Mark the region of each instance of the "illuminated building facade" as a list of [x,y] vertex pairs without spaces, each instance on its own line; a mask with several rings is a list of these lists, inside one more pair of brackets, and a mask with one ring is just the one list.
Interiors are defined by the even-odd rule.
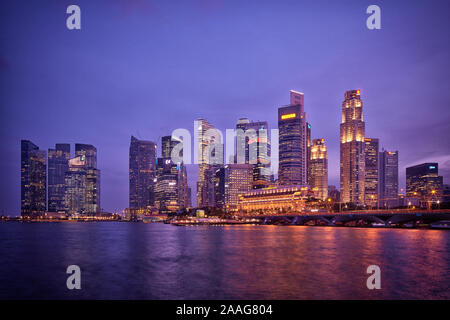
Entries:
[[222,165],[208,165],[204,173],[204,179],[202,189],[202,207],[217,207],[216,198],[216,191],[215,187],[216,179],[216,171],[224,167]]
[[306,115],[304,111],[304,97],[303,93],[290,90],[290,105],[278,108],[279,149],[279,160],[278,183],[281,185],[303,185],[307,184],[307,150],[306,127]]
[[214,184],[215,200],[215,206],[218,208],[225,208],[225,169],[226,168],[222,167],[215,170]]
[[[161,149],[161,154],[162,158],[168,159],[172,157],[172,151],[175,146],[183,142],[179,139],[171,136],[163,136],[161,139],[162,144]],[[178,156],[182,158],[183,157],[183,153],[181,151]]]
[[364,138],[365,150],[364,149],[365,154],[365,204],[371,207],[376,207],[378,202],[379,195],[379,140],[375,138]]
[[178,170],[178,183],[179,205],[179,209],[190,208],[189,191],[186,167],[183,163],[179,163],[181,164],[178,164],[179,169]]
[[131,139],[129,153],[129,207],[132,209],[145,209],[154,205],[154,180],[156,177],[156,157],[157,147],[155,143],[150,141],[139,140],[132,136]]
[[254,180],[253,179],[254,167],[250,164],[229,164],[224,167],[224,204],[225,208],[231,210],[236,209],[238,205],[239,195],[247,192],[252,190]]
[[85,172],[86,176],[85,185],[85,213],[89,215],[99,214],[101,210],[100,197],[100,170],[97,169],[97,149],[93,145],[87,144],[75,144],[75,155],[80,157],[83,156],[85,160]]
[[238,120],[236,127],[236,164],[253,164],[253,187],[254,189],[266,187],[271,183],[270,160],[270,145],[268,133],[268,125],[266,121],[250,122],[246,117]]
[[406,168],[406,191],[408,197],[413,197],[418,198],[422,200],[429,201],[435,201],[440,200],[443,194],[443,177],[438,175],[438,163],[425,163]]
[[380,184],[379,188],[380,192],[380,196],[379,205],[383,207],[394,207],[398,206],[398,151],[387,151],[383,149],[380,155],[380,174],[379,172],[380,180]]
[[179,176],[180,178],[180,164],[176,164],[170,159],[162,158],[158,158],[156,165],[157,169],[156,174],[155,189],[155,205],[159,212],[160,213],[164,213],[175,212],[181,208],[180,199]]
[[314,194],[316,198],[325,201],[328,196],[328,172],[327,149],[324,139],[313,139],[310,149],[310,187]]
[[180,150],[179,154],[174,155],[174,159],[172,159],[173,154],[172,154],[175,147],[183,141],[178,138],[173,136],[165,136],[161,138],[162,149],[161,147],[161,154],[162,158],[161,161],[165,162],[165,160],[169,159],[176,165],[178,174],[177,180],[178,194],[178,205],[179,209],[189,208],[190,204],[188,198],[188,190],[187,173],[186,168],[183,162],[175,162],[177,158],[182,159],[183,157],[183,149]]
[[[224,156],[223,149],[222,137],[219,131],[214,128],[209,122],[203,119],[199,119],[195,121],[198,152],[198,169],[197,194],[197,207],[214,207],[214,174],[216,166],[222,166],[224,162],[223,159]],[[207,174],[209,176],[205,178],[205,172],[210,169]]]
[[312,145],[311,136],[311,127],[310,123],[307,122],[306,127],[307,155],[307,182],[310,187],[312,183],[311,180],[311,169],[310,165],[311,153],[311,143]]
[[340,185],[341,201],[363,204],[365,199],[364,195],[365,187],[365,156],[364,152],[365,148],[364,140],[365,136],[365,124],[363,120],[363,105],[360,96],[360,90],[350,90],[345,93],[345,99],[342,105],[342,121],[340,125]]
[[39,148],[29,140],[22,140],[21,143],[21,215],[25,217],[31,217],[43,214],[46,210],[46,182],[47,178],[46,169],[46,152],[43,150],[39,150]]
[[69,168],[68,162],[70,158],[70,144],[56,144],[54,149],[48,149],[48,212],[65,212],[65,175]]
[[277,213],[302,212],[305,208],[306,200],[308,196],[308,186],[285,186],[272,187],[254,190],[248,192],[240,195],[238,204],[239,212],[244,213],[276,214]]
[[65,175],[65,206],[66,212],[70,215],[83,215],[87,213],[87,204],[86,193],[87,179],[86,181],[87,170],[86,172],[87,164],[86,158],[83,154],[70,159],[68,164],[69,168]]

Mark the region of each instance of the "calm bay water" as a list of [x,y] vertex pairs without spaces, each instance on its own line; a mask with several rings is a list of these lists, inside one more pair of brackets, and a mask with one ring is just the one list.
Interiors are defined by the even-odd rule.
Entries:
[[[0,299],[382,299],[450,299],[450,232],[437,230],[410,230],[288,226],[212,226],[178,227],[162,224],[100,222],[96,223],[0,223]],[[73,264],[81,266],[82,290],[67,290],[66,285],[66,267]],[[381,290],[368,290],[366,286],[366,268],[374,263],[381,268]]]

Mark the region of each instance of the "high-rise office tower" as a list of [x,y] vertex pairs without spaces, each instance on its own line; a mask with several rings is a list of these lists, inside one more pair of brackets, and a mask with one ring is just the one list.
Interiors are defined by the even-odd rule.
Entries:
[[306,127],[306,115],[304,111],[304,97],[303,93],[290,90],[290,105],[278,108],[279,147],[279,164],[278,181],[280,185],[307,185],[307,150]]
[[379,178],[380,176],[379,183],[379,198],[380,198],[379,202],[380,206],[389,208],[398,206],[398,151],[387,151],[383,149],[380,153]]
[[146,209],[154,205],[154,181],[156,177],[156,161],[157,145],[153,142],[149,141],[139,140],[132,136],[131,139],[129,153],[129,207],[132,209]]
[[324,139],[313,139],[311,146],[311,157],[309,162],[310,164],[310,186],[314,193],[317,198],[325,201],[328,196],[328,172],[327,149]]
[[46,152],[43,150],[39,150],[39,148],[29,140],[22,140],[21,143],[21,216],[30,217],[43,214],[46,210]]
[[225,167],[221,167],[216,170],[215,173],[214,189],[215,193],[215,206],[218,208],[225,208]]
[[379,139],[373,138],[364,138],[365,148],[365,204],[371,207],[376,207],[378,203],[379,185]]
[[77,143],[76,145],[75,143],[75,156],[80,156],[84,155],[85,157],[85,164],[87,168],[97,168],[97,150],[93,145],[87,144],[81,144]]
[[56,144],[54,149],[48,149],[48,212],[61,212],[65,211],[65,175],[69,168],[68,164],[70,157],[70,144]]
[[438,200],[442,197],[443,193],[443,177],[438,175],[438,163],[425,163],[406,168],[406,189],[408,197],[415,197],[425,201]]
[[87,168],[87,161],[85,155],[79,155],[69,160],[68,165],[68,170],[65,174],[65,208],[66,212],[70,215],[75,215],[79,214],[81,215],[88,214],[87,205]]
[[85,213],[89,215],[99,214],[101,210],[100,197],[100,170],[97,169],[97,149],[93,145],[87,144],[75,144],[75,156],[84,156],[85,162],[85,171],[86,175],[85,188],[86,193],[85,206]]
[[215,192],[216,206],[228,210],[232,210],[237,209],[239,196],[253,189],[253,165],[249,164],[229,164],[216,170],[215,173]]
[[307,183],[310,187],[312,183],[311,178],[311,169],[310,165],[311,155],[311,143],[312,145],[311,136],[311,127],[310,123],[307,122],[306,130],[307,156]]
[[162,150],[162,157],[161,161],[165,162],[165,160],[171,160],[174,166],[176,166],[178,174],[177,180],[178,194],[178,205],[179,209],[183,209],[188,207],[188,190],[187,173],[186,168],[183,162],[179,162],[175,163],[175,159],[178,158],[182,159],[183,155],[182,151],[172,159],[172,152],[175,147],[183,141],[178,138],[170,136],[165,136],[161,138]]
[[190,202],[188,198],[189,196],[189,191],[186,166],[182,163],[178,164],[179,168],[178,172],[178,176],[179,198],[180,209],[189,208],[190,206]]
[[192,206],[192,192],[191,187],[188,187],[187,190],[187,201],[186,208],[191,208]]
[[218,130],[217,130],[207,121],[203,119],[198,119],[196,122],[197,126],[198,148],[198,171],[197,194],[197,207],[208,207],[213,206],[210,199],[214,199],[214,195],[211,195],[211,184],[213,189],[214,184],[213,173],[209,172],[206,180],[205,173],[210,168],[215,168],[218,166],[223,166],[224,161],[223,160],[224,155],[223,152],[223,145],[222,138]]
[[159,211],[161,213],[166,213],[175,212],[180,209],[179,178],[180,180],[180,164],[175,164],[171,159],[165,158],[158,158],[156,165],[156,181],[154,191],[155,189],[155,206]]
[[359,90],[350,90],[345,93],[345,99],[342,105],[342,121],[340,125],[340,194],[342,202],[350,202],[364,204],[365,163],[364,145],[365,131],[365,124],[363,120],[363,103],[362,103]]
[[[171,158],[172,154],[172,151],[175,146],[182,142],[181,140],[175,137],[169,136],[163,136],[161,139],[162,144],[161,151],[161,157],[167,159]],[[183,153],[181,151],[179,155],[180,159],[181,158],[183,157]]]
[[236,126],[236,163],[241,164],[253,164],[253,187],[254,189],[266,187],[271,183],[270,160],[270,144],[268,134],[268,125],[266,121],[251,122],[246,118],[240,118]]

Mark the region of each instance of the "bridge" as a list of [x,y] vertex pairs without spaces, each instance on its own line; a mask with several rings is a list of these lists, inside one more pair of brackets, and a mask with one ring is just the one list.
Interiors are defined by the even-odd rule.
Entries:
[[365,211],[357,211],[337,212],[333,213],[329,212],[309,212],[299,213],[277,214],[239,214],[238,217],[246,219],[260,219],[262,224],[279,224],[302,225],[313,224],[333,226],[344,225],[374,225],[382,227],[389,227],[398,225],[411,224],[412,226],[424,224],[425,225],[433,223],[437,223],[446,221],[450,221],[450,210],[435,210],[431,211],[423,210],[369,210]]

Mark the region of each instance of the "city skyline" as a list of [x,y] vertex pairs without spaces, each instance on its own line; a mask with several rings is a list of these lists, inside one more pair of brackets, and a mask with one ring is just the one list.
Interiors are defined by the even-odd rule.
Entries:
[[[209,35],[237,38],[230,48],[223,47],[213,38],[203,38],[199,30],[186,30],[177,38],[170,26],[180,26],[177,18],[201,17],[195,26],[199,28],[210,25],[210,15],[227,23],[227,4],[221,4],[221,9],[196,7],[181,14],[168,15],[168,23],[146,22],[148,15],[135,9],[128,13],[119,5],[105,5],[104,13],[94,5],[79,1],[86,13],[86,22],[80,34],[74,35],[58,29],[58,14],[42,23],[46,32],[54,28],[55,43],[46,42],[40,30],[25,19],[13,19],[23,15],[33,21],[44,18],[35,9],[23,13],[11,3],[2,11],[2,27],[5,43],[13,43],[12,36],[28,41],[10,46],[0,53],[2,73],[1,146],[5,153],[0,162],[0,169],[3,179],[0,211],[17,215],[20,210],[20,139],[28,139],[45,151],[57,143],[90,142],[98,148],[99,167],[102,171],[102,205],[108,211],[117,211],[127,207],[128,197],[127,151],[130,136],[135,135],[140,139],[158,142],[175,128],[192,128],[192,122],[201,115],[224,132],[224,128],[232,128],[241,117],[268,122],[269,128],[276,128],[276,109],[286,102],[285,90],[296,89],[304,91],[308,123],[312,123],[312,137],[324,137],[327,142],[329,171],[329,184],[339,186],[339,146],[338,142],[339,110],[343,92],[358,87],[364,97],[364,119],[366,123],[366,136],[380,138],[380,145],[389,150],[399,150],[399,187],[405,189],[405,168],[421,163],[437,162],[445,184],[449,181],[450,146],[444,144],[449,127],[447,80],[445,76],[449,61],[441,59],[449,46],[439,41],[446,29],[435,28],[444,22],[436,18],[434,24],[406,24],[407,16],[397,14],[405,9],[401,5],[385,4],[386,14],[383,21],[388,26],[397,28],[398,33],[387,34],[383,29],[376,36],[357,22],[344,22],[364,11],[364,6],[335,6],[342,13],[338,20],[329,9],[325,12],[311,4],[308,11],[313,17],[325,14],[318,23],[306,22],[315,28],[298,31],[303,44],[292,44],[299,58],[282,45],[292,28],[301,27],[301,22],[271,23],[264,24],[249,14],[255,5],[247,4],[238,11],[237,25],[246,36],[216,28]],[[105,21],[118,17],[122,19],[112,28],[120,39],[143,24],[153,38],[162,41],[165,49],[181,42],[187,47],[188,57],[174,54],[174,66],[181,65],[183,74],[190,71],[195,86],[204,87],[202,91],[174,80],[179,73],[169,66],[169,72],[158,86],[148,77],[163,72],[150,60],[159,58],[150,44],[135,44],[135,52],[119,50],[113,54],[115,43],[109,36],[97,45],[93,43]],[[189,55],[196,45],[214,44],[225,50],[222,54],[214,50],[215,54],[229,62],[237,62],[226,71],[205,56],[205,64],[198,67],[199,58]],[[345,47],[339,43],[348,32],[353,32],[355,40],[369,38],[364,45],[354,44],[357,54],[348,59],[339,55]],[[47,43],[35,52],[36,59],[41,59],[48,68],[26,62],[27,55],[19,54],[37,41]],[[441,14],[440,10],[409,3],[407,10],[420,13],[429,20]],[[252,48],[268,49],[274,56],[267,65],[263,57],[250,62]],[[195,196],[196,168],[188,166],[189,183]],[[395,41],[414,37],[424,40],[403,43],[393,52],[388,50]],[[317,39],[326,38],[331,52],[311,56],[323,48]],[[106,56],[107,66],[92,64],[100,52]],[[29,67],[29,77],[23,79],[16,74]],[[193,45],[181,41],[186,33],[192,36]],[[251,39],[248,33],[260,31],[262,39]],[[130,42],[137,41],[147,34],[143,32],[132,36]],[[48,4],[51,14],[60,10],[57,4]],[[121,62],[123,54],[130,54],[134,61]],[[268,8],[263,5],[256,16],[265,16]],[[19,96],[23,89],[28,91],[32,100]],[[299,54],[309,44],[318,49]],[[275,22],[283,22],[286,17],[275,13]],[[131,80],[136,89],[125,85],[124,78]],[[279,41],[270,30],[285,35]],[[255,30],[246,23],[244,17],[255,23]],[[271,51],[273,47],[282,47],[282,54]],[[262,71],[270,76],[265,80],[260,80]],[[292,73],[292,68],[301,70],[301,76]],[[408,70],[412,77],[401,74],[400,70]],[[69,47],[65,49],[55,42],[62,42]],[[99,75],[111,76],[101,82]],[[137,20],[130,25],[130,14]],[[215,82],[209,86],[202,78]],[[163,35],[157,35],[155,23]],[[341,60],[330,58],[337,53]],[[331,67],[328,58],[337,65]],[[389,12],[395,10],[395,19]],[[329,26],[338,26],[333,32]],[[93,81],[84,81],[92,75]],[[93,91],[94,84],[101,86]],[[216,73],[224,76],[218,80]],[[122,69],[130,63],[130,69]],[[98,18],[89,20],[89,15]],[[63,74],[74,74],[67,78]]]

